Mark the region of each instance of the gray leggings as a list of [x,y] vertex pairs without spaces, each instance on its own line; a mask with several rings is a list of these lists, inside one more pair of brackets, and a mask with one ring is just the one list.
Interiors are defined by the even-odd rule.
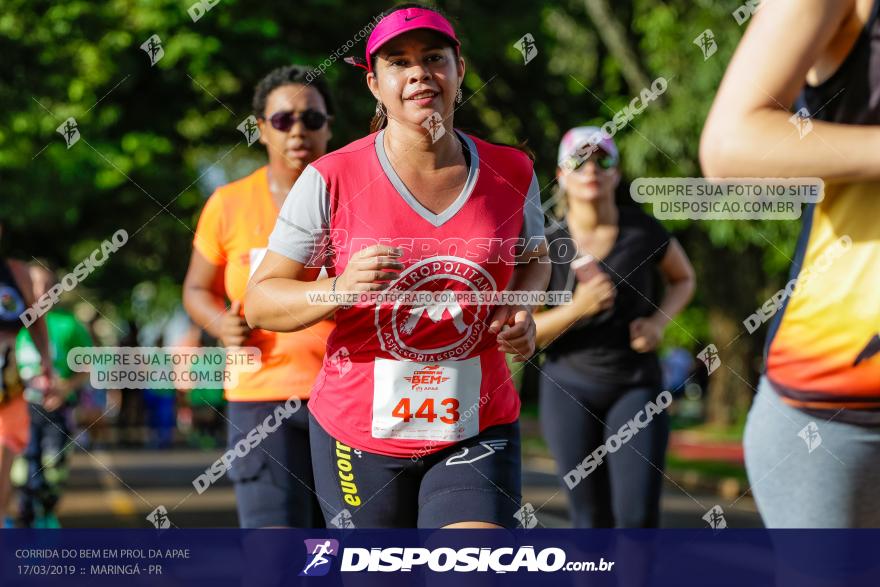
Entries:
[[824,419],[804,413],[784,403],[766,379],[762,379],[759,390],[748,416],[744,438],[746,467],[752,491],[765,524],[768,528],[831,528],[880,527],[880,505],[877,500],[877,489],[880,484],[880,428],[863,426]]

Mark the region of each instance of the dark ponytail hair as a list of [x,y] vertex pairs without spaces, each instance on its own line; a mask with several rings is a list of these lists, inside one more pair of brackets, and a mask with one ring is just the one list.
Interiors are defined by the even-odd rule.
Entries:
[[[419,3],[411,2],[397,5],[386,10],[379,15],[383,18],[397,11],[412,8],[419,8],[433,11],[445,17],[448,21],[448,17],[435,7]],[[383,129],[387,126],[387,112],[383,105],[380,112],[379,104],[377,101],[377,109],[370,123],[370,132],[373,133]],[[375,54],[369,57],[371,70],[375,73],[375,69],[377,58]],[[455,47],[450,41],[449,46]]]

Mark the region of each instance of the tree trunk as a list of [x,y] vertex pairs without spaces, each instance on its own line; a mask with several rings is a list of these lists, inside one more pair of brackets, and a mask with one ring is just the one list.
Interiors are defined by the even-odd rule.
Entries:
[[709,312],[709,327],[711,338],[718,349],[721,365],[711,374],[706,407],[706,419],[708,423],[721,426],[729,426],[734,424],[744,416],[750,405],[755,383],[755,374],[752,368],[754,354],[760,351],[761,345],[754,344],[755,340],[746,335],[739,336],[744,331],[741,322],[719,307],[712,307]]
[[607,0],[585,0],[585,9],[594,23],[598,34],[608,49],[610,54],[619,62],[622,74],[633,92],[637,92],[650,86],[651,81],[642,66],[627,38],[626,30],[613,15]]
[[757,381],[765,333],[765,328],[749,335],[742,322],[758,305],[756,293],[765,288],[768,278],[762,270],[760,249],[750,246],[738,251],[729,246],[715,246],[708,235],[693,225],[687,231],[688,252],[698,276],[699,295],[708,309],[708,340],[702,344],[715,344],[722,364],[710,375],[706,409],[708,422],[720,425],[730,425],[743,418],[750,405]]

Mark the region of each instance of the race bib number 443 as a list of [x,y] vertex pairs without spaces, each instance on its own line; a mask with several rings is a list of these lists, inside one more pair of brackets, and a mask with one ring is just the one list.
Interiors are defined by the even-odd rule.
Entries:
[[479,356],[466,360],[423,363],[376,358],[374,365],[374,385],[372,427],[372,437],[377,438],[387,438],[446,441],[457,441],[476,436],[479,431],[479,405],[481,381],[481,368]]

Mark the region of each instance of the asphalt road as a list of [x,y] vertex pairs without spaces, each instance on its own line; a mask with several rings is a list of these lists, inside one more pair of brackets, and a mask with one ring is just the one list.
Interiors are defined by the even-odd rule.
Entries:
[[[71,456],[71,476],[58,512],[63,527],[151,527],[146,517],[159,506],[164,507],[171,522],[179,528],[208,527],[235,527],[237,523],[234,492],[231,484],[224,478],[200,495],[195,492],[191,481],[221,455],[220,451],[202,451],[190,449],[176,449],[168,451],[116,450],[78,451]],[[663,489],[661,527],[690,528],[708,527],[702,517],[716,505],[721,505],[728,527],[760,527],[761,523],[751,496],[745,496],[733,502],[713,495],[689,493],[669,479]],[[559,484],[553,472],[553,462],[548,459],[527,458],[524,463],[523,486],[523,502],[531,504],[539,525],[545,527],[570,527],[566,501],[567,489]]]

